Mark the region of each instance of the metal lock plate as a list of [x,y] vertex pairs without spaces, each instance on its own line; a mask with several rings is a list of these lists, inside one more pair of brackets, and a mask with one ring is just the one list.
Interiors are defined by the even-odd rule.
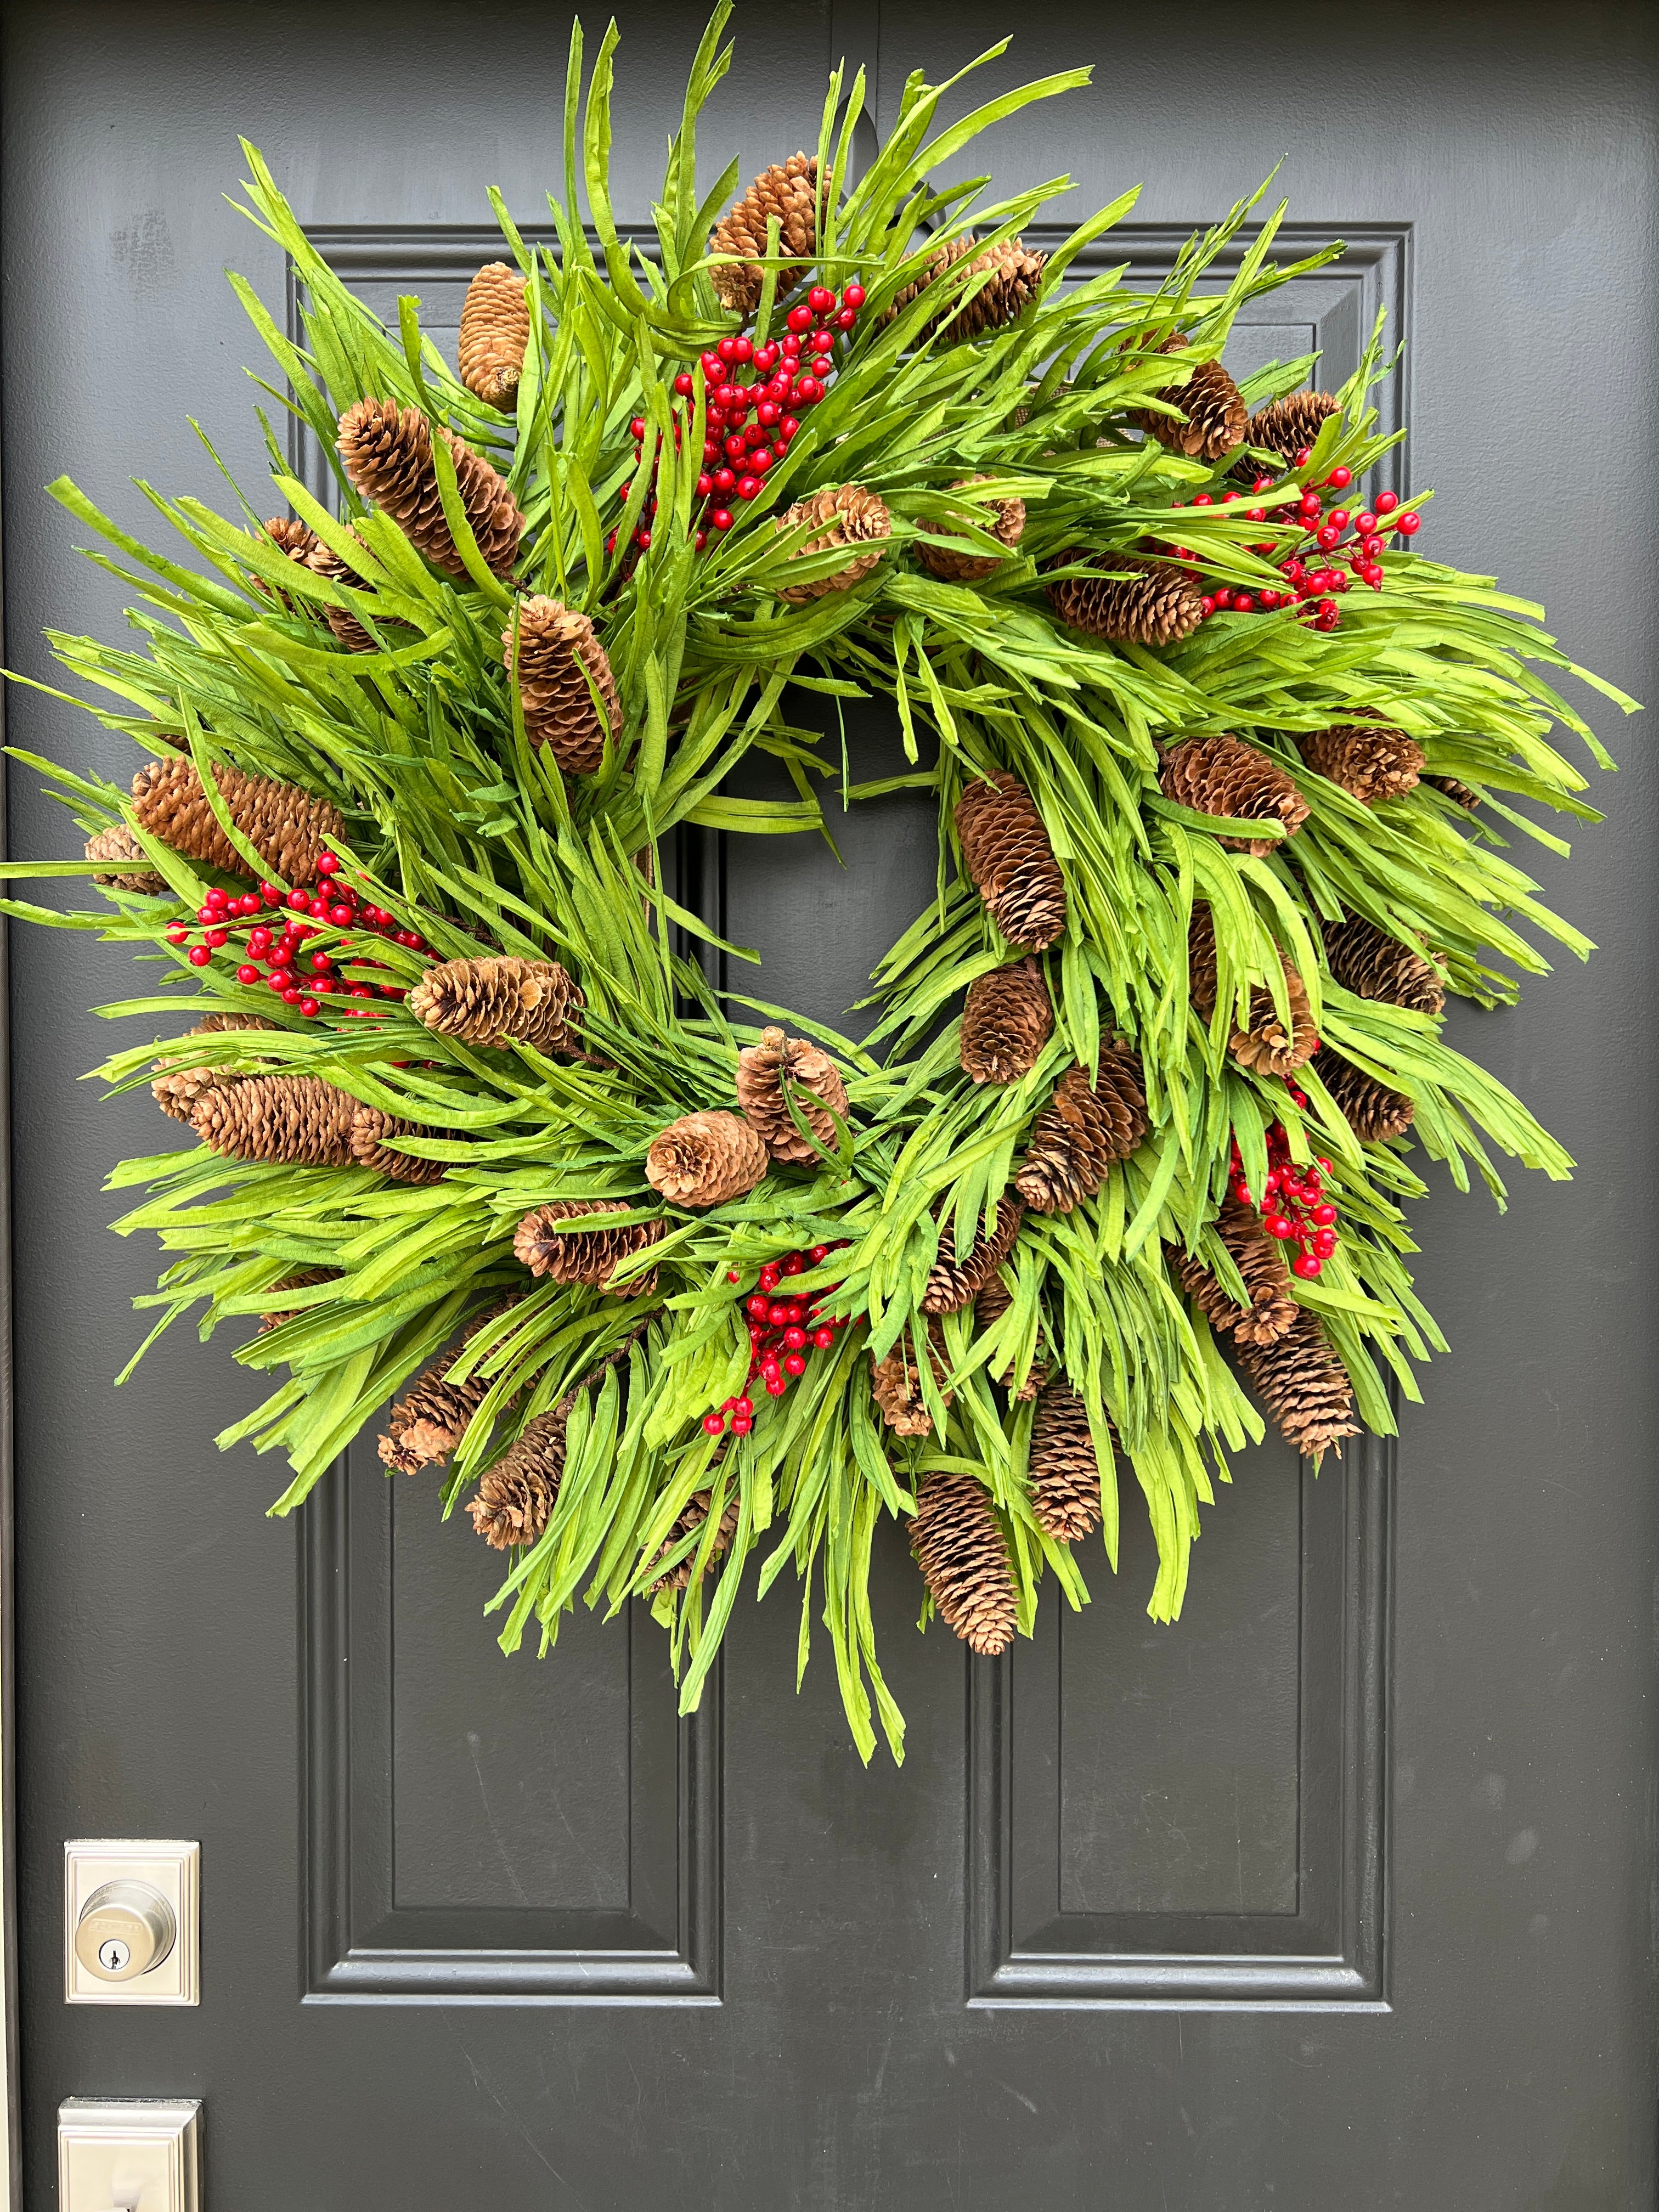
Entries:
[[198,2100],[101,2100],[70,2099],[60,2106],[58,2117],[58,2212],[201,2212],[201,2106]]
[[65,1844],[64,1926],[65,2002],[71,2003],[196,2005],[199,2001],[199,1845],[194,1842],[79,1839]]

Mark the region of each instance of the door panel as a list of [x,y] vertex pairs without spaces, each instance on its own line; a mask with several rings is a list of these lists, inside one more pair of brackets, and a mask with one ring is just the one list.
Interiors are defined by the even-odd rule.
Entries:
[[[575,1620],[553,1656],[504,1662],[483,1609],[494,1563],[425,1487],[386,1480],[366,1449],[336,1470],[294,1530],[261,1517],[276,1471],[210,1442],[250,1401],[247,1378],[216,1347],[165,1338],[118,1394],[107,1386],[137,1340],[155,1255],[106,1234],[115,1159],[166,1143],[143,1097],[102,1103],[75,1079],[111,1033],[82,1010],[129,987],[95,944],[13,935],[21,1869],[27,2202],[52,2202],[53,2116],[61,2096],[198,2094],[207,2099],[208,2201],[247,2212],[445,2204],[1620,2212],[1653,2201],[1651,1028],[1644,1004],[1655,811],[1638,724],[1589,866],[1539,857],[1546,891],[1607,949],[1530,987],[1517,1013],[1457,1016],[1453,1037],[1516,1085],[1581,1162],[1569,1189],[1517,1182],[1508,1216],[1439,1187],[1421,1210],[1421,1284],[1456,1353],[1427,1378],[1397,1447],[1365,1447],[1316,1480],[1280,1449],[1249,1455],[1206,1517],[1185,1617],[1154,1629],[1137,1496],[1125,1500],[1121,1576],[1091,1565],[1093,1597],[995,1668],[915,1631],[918,1593],[896,1531],[877,1560],[873,1594],[888,1677],[910,1724],[903,1771],[860,1768],[823,1642],[793,1692],[797,1616],[783,1589],[738,1607],[704,1711],[677,1721],[660,1638],[645,1619]],[[1652,388],[1653,31],[1643,9],[1406,6],[1313,38],[1190,7],[1178,27],[1115,6],[1023,18],[999,85],[1091,58],[1096,83],[994,139],[999,191],[1070,167],[1080,212],[1140,176],[1146,190],[1100,266],[1127,255],[1148,272],[1291,149],[1292,251],[1335,232],[1343,261],[1261,303],[1231,357],[1244,368],[1316,346],[1344,374],[1383,304],[1410,364],[1383,386],[1385,421],[1410,425],[1403,482],[1437,486],[1431,547],[1542,599],[1574,650],[1639,696],[1658,692],[1648,584],[1656,526],[1641,475],[1612,452],[1610,396]],[[383,2],[11,10],[4,64],[7,662],[48,681],[46,625],[113,631],[121,590],[38,489],[63,470],[137,530],[149,512],[125,477],[222,495],[186,410],[250,487],[264,476],[243,362],[255,356],[219,270],[245,270],[280,315],[282,261],[221,198],[256,141],[305,218],[380,310],[419,292],[429,327],[451,332],[477,259],[491,256],[483,185],[532,224],[557,170],[557,114],[568,17]],[[927,898],[937,862],[931,801],[910,793],[830,811],[844,867],[823,846],[779,838],[703,855],[703,899],[726,936],[763,949],[729,986],[851,1027],[870,963]],[[200,1835],[204,2001],[198,2012],[66,2011],[59,1992],[63,1840],[81,1834]],[[915,67],[936,79],[1006,34],[984,0],[804,8],[746,26],[706,147],[750,173],[811,143],[824,69],[850,40],[878,61],[884,123]],[[692,5],[628,6],[619,60],[618,206],[645,219],[699,22]],[[107,769],[125,744],[39,693],[9,703],[12,743]],[[890,720],[848,713],[853,782],[904,765]],[[10,772],[15,848],[64,848],[27,770]]]

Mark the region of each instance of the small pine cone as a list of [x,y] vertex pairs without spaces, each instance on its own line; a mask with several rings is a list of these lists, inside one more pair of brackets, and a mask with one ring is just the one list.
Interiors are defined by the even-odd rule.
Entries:
[[1314,1026],[1305,986],[1297,970],[1281,956],[1291,1024],[1287,1031],[1268,990],[1259,987],[1251,993],[1249,1027],[1232,1033],[1228,1048],[1242,1066],[1257,1072],[1286,1077],[1310,1060],[1320,1047],[1320,1038]]
[[1289,462],[1299,450],[1312,447],[1326,419],[1339,411],[1340,401],[1328,392],[1304,392],[1291,394],[1267,404],[1250,418],[1245,441],[1251,447],[1266,448]]
[[471,281],[463,307],[459,333],[458,361],[460,380],[477,397],[503,412],[514,410],[530,333],[526,280],[521,272],[498,261],[483,266]]
[[646,1178],[671,1204],[693,1208],[713,1207],[744,1195],[763,1180],[769,1164],[769,1153],[760,1134],[736,1114],[719,1110],[692,1113],[681,1118],[659,1133],[648,1149],[645,1163]]
[[961,1066],[975,1083],[1005,1085],[1018,1080],[1034,1067],[1054,1030],[1053,1007],[1040,964],[1031,957],[979,976],[969,988],[960,1022],[959,1055]]
[[148,856],[126,823],[115,822],[85,842],[84,856],[88,860],[138,864],[95,872],[93,878],[95,884],[131,892],[162,892],[167,888],[165,878],[150,866]]
[[495,1381],[474,1370],[462,1382],[449,1379],[465,1346],[483,1326],[519,1301],[517,1292],[484,1310],[468,1324],[460,1343],[436,1356],[418,1375],[390,1410],[387,1431],[378,1441],[378,1455],[388,1468],[412,1475],[426,1466],[443,1463],[460,1444],[469,1424]]
[[349,1140],[351,1154],[360,1164],[388,1178],[413,1185],[428,1184],[444,1178],[447,1164],[388,1149],[389,1144],[404,1137],[428,1137],[439,1133],[418,1124],[360,1103],[353,1118]]
[[[927,1409],[920,1378],[916,1346],[911,1334],[906,1331],[880,1360],[872,1359],[871,1389],[886,1425],[900,1436],[925,1436],[933,1432],[933,1419]],[[927,1354],[935,1382],[942,1377],[945,1369],[936,1338],[936,1324],[931,1324],[927,1334]],[[950,1404],[952,1394],[946,1393],[944,1402]]]
[[1421,954],[1384,933],[1362,917],[1347,914],[1341,923],[1325,927],[1324,941],[1328,962],[1334,979],[1360,997],[1437,1016],[1443,1011],[1446,988],[1437,969]]
[[[325,1282],[337,1281],[340,1279],[337,1271],[327,1268],[308,1268],[287,1275],[270,1286],[266,1295],[277,1297]],[[295,1317],[297,1312],[309,1309],[274,1309],[262,1313],[258,1323],[258,1334],[264,1334]]]
[[1191,908],[1188,933],[1188,989],[1191,1003],[1206,1021],[1214,1011],[1219,988],[1218,957],[1212,916],[1208,904],[1200,902]]
[[1299,1310],[1293,1300],[1291,1275],[1280,1245],[1267,1234],[1256,1209],[1228,1197],[1214,1223],[1215,1231],[1236,1265],[1251,1297],[1248,1308],[1238,1305],[1215,1274],[1194,1255],[1169,1247],[1170,1259],[1181,1282],[1215,1330],[1233,1334],[1238,1342],[1272,1342],[1290,1330]]
[[788,1038],[781,1027],[767,1027],[757,1044],[739,1052],[735,1088],[741,1109],[774,1159],[800,1164],[815,1164],[820,1157],[798,1129],[789,1110],[788,1097],[821,1147],[834,1154],[838,1140],[833,1114],[846,1122],[850,1110],[844,1080],[837,1066],[829,1055],[805,1039]]
[[532,1418],[507,1452],[483,1474],[468,1510],[475,1528],[490,1547],[499,1550],[533,1547],[545,1532],[556,1498],[565,1462],[569,1401],[562,1401],[557,1407]]
[[1404,1134],[1414,1120],[1415,1104],[1408,1096],[1394,1091],[1328,1047],[1317,1053],[1311,1066],[1356,1136],[1364,1142],[1380,1142]]
[[1403,794],[1417,785],[1425,764],[1425,754],[1416,741],[1397,728],[1376,723],[1340,724],[1295,738],[1305,764],[1368,805]]
[[766,254],[769,220],[775,214],[779,219],[779,252],[800,257],[778,270],[776,291],[780,296],[790,288],[816,255],[820,211],[828,200],[831,180],[817,187],[817,159],[799,151],[780,165],[775,164],[762,172],[719,223],[708,240],[708,254],[742,257],[712,267],[708,274],[717,297],[726,309],[748,315],[760,304],[765,271],[755,264]]
[[[204,1065],[186,1066],[155,1063],[160,1072],[150,1086],[155,1101],[170,1117],[191,1124],[197,1100],[206,1091],[246,1080],[246,1077]],[[191,1036],[223,1034],[241,1030],[270,1030],[276,1025],[261,1017],[228,1013],[212,1013],[185,1034]]]
[[[1213,464],[1236,450],[1245,439],[1249,411],[1234,380],[1218,361],[1211,360],[1194,366],[1186,381],[1160,389],[1153,397],[1183,411],[1184,420],[1149,410],[1135,410],[1133,418],[1138,427],[1171,452]],[[1165,354],[1187,347],[1185,335],[1175,334],[1165,339],[1158,351]]]
[[1185,571],[1165,562],[1132,554],[1105,553],[1092,556],[1075,551],[1062,555],[1060,565],[1070,566],[1091,556],[1098,564],[1095,574],[1058,579],[1048,586],[1048,596],[1061,622],[1109,643],[1160,647],[1180,642],[1192,634],[1204,617],[1200,592]]
[[[520,603],[517,641],[518,678],[526,734],[533,746],[547,745],[560,769],[568,775],[591,775],[602,766],[607,740],[621,734],[623,716],[611,663],[588,617],[550,597],[536,595]],[[512,672],[514,640],[511,626],[503,633],[504,665]],[[594,691],[603,704],[603,717],[594,706]]]
[[1312,1310],[1300,1307],[1294,1324],[1285,1334],[1271,1343],[1239,1346],[1237,1356],[1240,1367],[1279,1431],[1300,1454],[1316,1458],[1328,1448],[1334,1447],[1340,1457],[1340,1441],[1360,1433],[1352,1414],[1352,1389],[1346,1371]]
[[[246,842],[272,872],[295,884],[310,881],[330,841],[344,842],[344,818],[332,803],[279,781],[255,777],[222,763],[214,765],[214,781],[228,816]],[[194,764],[187,757],[176,756],[141,767],[132,780],[133,808],[141,828],[175,850],[207,866],[246,876],[248,863],[224,835],[213,814]]]
[[1034,951],[1047,949],[1065,932],[1067,917],[1066,889],[1042,817],[1025,787],[1006,771],[970,782],[955,807],[953,817],[965,867],[997,927],[1011,942]]
[[958,1256],[949,1220],[942,1225],[939,1255],[929,1273],[921,1302],[921,1311],[930,1317],[956,1311],[973,1302],[981,1288],[995,1275],[1012,1250],[1025,1207],[1017,1197],[1006,1196],[1000,1200],[995,1228],[988,1238],[979,1221],[971,1249],[965,1258]]
[[1033,1121],[1024,1160],[1015,1179],[1015,1188],[1029,1206],[1042,1214],[1069,1211],[1103,1188],[1111,1164],[1131,1155],[1146,1136],[1150,1123],[1139,1054],[1127,1047],[1116,1046],[1102,1050],[1097,1084],[1091,1086],[1087,1069],[1076,1065],[1062,1076],[1051,1099]]
[[405,1002],[410,1012],[432,1031],[481,1047],[499,1048],[515,1042],[527,1044],[545,1054],[580,1054],[582,1048],[571,1021],[586,1003],[580,988],[560,963],[499,956],[447,961],[427,970]]
[[[1284,823],[1285,836],[1294,836],[1308,816],[1309,807],[1291,776],[1271,757],[1227,733],[1192,738],[1175,744],[1164,754],[1159,770],[1159,785],[1166,799],[1206,815]],[[1277,841],[1224,835],[1218,842],[1261,858],[1272,852]]]
[[[321,542],[309,526],[294,518],[279,517],[268,520],[263,525],[264,533],[274,549],[296,567],[311,568],[313,556],[321,547]],[[257,577],[253,579],[256,588],[267,596],[275,598],[287,612],[295,612],[294,604],[286,592]]]
[[[471,580],[444,516],[432,453],[432,427],[418,410],[367,398],[353,404],[340,422],[337,445],[356,490],[393,519],[419,552],[446,574],[463,583]],[[439,431],[453,454],[459,501],[485,564],[496,576],[509,577],[517,563],[519,539],[526,523],[505,480],[468,447],[440,425]]]
[[[963,541],[961,551],[918,542],[915,550],[925,566],[940,580],[960,583],[976,583],[990,578],[1002,563],[998,556],[984,555]],[[981,527],[1011,552],[1019,546],[1027,514],[1024,501],[1016,497],[994,501],[981,511]],[[950,488],[960,492],[991,478],[981,473],[963,480]],[[928,525],[940,536],[957,534],[950,520]]]
[[341,1166],[352,1163],[351,1133],[357,1102],[320,1078],[266,1074],[202,1092],[190,1116],[198,1135],[210,1149],[228,1158],[294,1165]]
[[[992,1273],[978,1290],[975,1300],[975,1316],[977,1332],[981,1333],[994,1325],[1013,1304],[1013,1297],[1000,1269]],[[1046,1382],[1048,1370],[1045,1362],[1035,1359],[1025,1381],[1015,1393],[1016,1402],[1024,1402],[1035,1398]],[[1005,1389],[1013,1389],[1014,1369],[1011,1361],[991,1377]]]
[[[687,1537],[703,1529],[712,1503],[712,1492],[706,1489],[694,1492],[659,1548],[652,1563],[653,1566],[665,1559]],[[681,1590],[689,1587],[697,1564],[700,1543],[648,1586],[652,1595],[668,1590]],[[735,1534],[739,1516],[739,1500],[735,1492],[727,1498],[709,1551],[710,1560],[725,1555]]]
[[1032,1506],[1039,1527],[1052,1539],[1068,1543],[1090,1535],[1102,1520],[1102,1471],[1084,1400],[1064,1382],[1057,1380],[1039,1391],[1032,1431],[1028,1470]]
[[560,1231],[559,1224],[631,1211],[629,1200],[553,1200],[527,1213],[518,1224],[514,1241],[514,1256],[535,1276],[563,1284],[589,1285],[619,1297],[636,1297],[653,1294],[659,1279],[655,1269],[613,1286],[609,1280],[617,1266],[662,1239],[667,1226],[661,1219],[571,1233]]
[[[972,236],[951,240],[930,257],[921,276],[899,291],[885,319],[890,322],[932,285],[967,259],[969,276],[952,289],[951,297],[923,327],[921,338],[939,333],[949,346],[977,338],[987,331],[1014,321],[1039,295],[1048,255],[1027,252],[1018,238],[981,249]],[[966,288],[987,271],[993,272],[974,297],[960,307],[954,305]]]
[[979,1656],[1000,1656],[1012,1643],[1017,1626],[1018,1600],[1003,1530],[985,1487],[973,1475],[941,1471],[927,1476],[921,1486],[910,1533],[911,1549],[940,1619]]
[[[337,641],[349,651],[362,653],[380,651],[380,647],[355,614],[344,608],[325,605],[319,610]],[[307,557],[307,566],[323,580],[359,589],[366,588],[362,577],[341,556],[318,540]],[[350,533],[356,541],[358,533]]]
[[1472,811],[1480,805],[1480,794],[1466,783],[1453,776],[1436,775],[1425,777],[1424,781],[1440,791],[1459,805]]
[[[892,520],[885,505],[876,495],[854,483],[822,490],[794,504],[774,522],[776,532],[791,531],[810,522],[817,526],[814,534],[797,548],[793,558],[802,558],[830,550],[851,549],[890,538]],[[780,598],[802,605],[829,593],[851,589],[878,567],[885,548],[878,544],[874,550],[854,552],[846,565],[831,574],[778,587]]]

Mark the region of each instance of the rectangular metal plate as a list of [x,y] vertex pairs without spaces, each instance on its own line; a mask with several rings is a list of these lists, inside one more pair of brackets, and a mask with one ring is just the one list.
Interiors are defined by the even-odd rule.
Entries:
[[[65,2002],[70,2004],[194,2006],[200,2002],[199,1942],[199,1843],[182,1840],[75,1839],[64,1844],[64,1949]],[[107,1983],[88,1972],[75,1953],[75,1933],[84,1902],[104,1884],[120,1879],[138,1880],[161,1891],[173,1906],[178,1933],[172,1953],[150,1972],[128,1982]]]
[[198,2100],[104,2100],[70,2099],[60,2106],[58,2118],[58,2212],[201,2212],[201,2106]]

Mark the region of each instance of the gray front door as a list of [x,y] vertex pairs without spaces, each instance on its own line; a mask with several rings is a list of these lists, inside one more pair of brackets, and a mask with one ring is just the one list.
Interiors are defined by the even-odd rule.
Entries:
[[[88,1007],[131,988],[123,957],[82,938],[12,933],[19,1822],[26,2205],[54,2202],[54,2116],[64,2095],[204,2097],[214,2212],[434,2212],[450,2207],[974,2212],[1019,2204],[1144,2212],[1623,2212],[1655,2203],[1652,1668],[1659,1506],[1651,1466],[1656,1220],[1649,976],[1659,844],[1639,723],[1608,732],[1628,765],[1571,870],[1545,857],[1546,896],[1604,945],[1591,968],[1540,980],[1518,1013],[1462,1014],[1455,1038],[1524,1094],[1581,1162],[1574,1185],[1519,1184],[1508,1214],[1440,1188],[1419,1211],[1423,1287],[1453,1342],[1393,1452],[1367,1447],[1315,1480],[1280,1447],[1256,1453],[1208,1516],[1182,1626],[1150,1626],[1151,1540],[1132,1532],[1116,1582],[1096,1556],[1092,1603],[994,1667],[912,1628],[918,1589],[891,1531],[875,1582],[884,1662],[909,1724],[907,1765],[859,1765],[823,1655],[794,1695],[793,1608],[741,1604],[702,1713],[678,1724],[657,1630],[577,1619],[549,1662],[502,1662],[478,1613],[497,1576],[477,1540],[357,1450],[292,1527],[263,1519],[274,1469],[210,1441],[251,1403],[249,1376],[171,1335],[118,1393],[155,1253],[108,1237],[107,1168],[170,1141],[143,1095],[105,1104],[76,1077],[108,1048]],[[1003,188],[1072,170],[1074,210],[1147,181],[1109,256],[1153,269],[1289,149],[1297,240],[1344,235],[1352,251],[1238,335],[1241,362],[1324,348],[1334,382],[1382,304],[1412,351],[1388,388],[1443,555],[1540,599],[1582,659],[1656,697],[1648,415],[1658,365],[1648,289],[1656,194],[1644,132],[1659,86],[1645,9],[1568,3],[1307,13],[1061,6],[1021,13],[1001,82],[1092,60],[1094,88],[1008,125],[994,142]],[[223,489],[186,413],[248,483],[263,473],[229,264],[285,313],[281,257],[229,207],[246,133],[343,269],[380,304],[414,290],[441,331],[490,240],[485,185],[532,222],[555,173],[567,17],[528,5],[67,3],[8,10],[4,98],[6,662],[49,680],[42,628],[116,632],[124,600],[40,489],[62,471],[142,532],[134,475],[214,501]],[[930,812],[899,796],[845,824],[846,869],[786,839],[725,854],[725,929],[769,951],[768,995],[835,1018],[933,879]],[[62,2002],[62,1843],[92,1835],[201,1839],[204,1999],[198,2010],[68,2009]],[[825,66],[854,39],[878,65],[884,113],[912,67],[937,79],[1005,33],[1006,8],[890,4],[752,11],[708,131],[750,172],[812,140]],[[621,214],[639,222],[701,21],[694,7],[629,2],[622,16]],[[115,772],[121,745],[40,693],[13,692],[10,742]],[[66,851],[67,823],[14,763],[11,836],[24,858]],[[854,727],[861,759],[887,758],[890,731]]]

